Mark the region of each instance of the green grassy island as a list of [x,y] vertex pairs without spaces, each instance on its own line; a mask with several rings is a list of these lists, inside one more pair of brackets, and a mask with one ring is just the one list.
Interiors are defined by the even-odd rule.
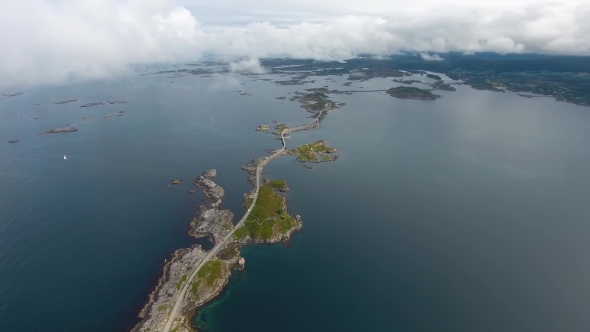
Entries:
[[295,148],[288,150],[289,154],[298,156],[297,160],[301,162],[325,162],[337,160],[339,156],[332,153],[339,151],[335,148],[329,147],[327,145],[327,141],[323,140],[320,140],[315,142],[308,144],[301,145]]
[[292,231],[301,227],[301,222],[287,213],[286,208],[286,202],[285,198],[275,192],[274,186],[286,187],[286,182],[283,180],[276,180],[260,186],[258,197],[254,206],[245,222],[245,226],[236,230],[234,234],[234,238],[239,241],[246,241],[250,239],[256,242],[272,243],[280,241]]
[[417,88],[413,87],[408,87],[401,86],[388,89],[387,92],[390,96],[397,98],[405,99],[424,100],[434,100],[441,97],[439,95],[433,94],[430,90]]

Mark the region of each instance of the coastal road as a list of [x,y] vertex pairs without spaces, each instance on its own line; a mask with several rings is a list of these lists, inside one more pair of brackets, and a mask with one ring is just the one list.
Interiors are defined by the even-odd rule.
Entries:
[[[216,255],[220,249],[224,247],[231,238],[236,230],[244,225],[245,221],[249,215],[251,209],[255,204],[258,196],[260,185],[262,169],[267,163],[279,156],[286,150],[286,144],[284,135],[292,132],[292,130],[302,130],[301,128],[309,127],[315,123],[319,126],[319,119],[323,110],[318,112],[318,116],[313,121],[306,125],[290,129],[285,129],[281,134],[282,148],[270,156],[265,158],[256,169],[256,173],[255,194],[252,203],[238,223],[235,226],[220,242],[216,244],[202,260],[198,264],[192,271],[182,287],[176,299],[172,310],[164,328],[162,332],[169,332],[173,322],[179,314],[187,291],[192,282],[203,265]],[[328,102],[327,109],[332,104]]]

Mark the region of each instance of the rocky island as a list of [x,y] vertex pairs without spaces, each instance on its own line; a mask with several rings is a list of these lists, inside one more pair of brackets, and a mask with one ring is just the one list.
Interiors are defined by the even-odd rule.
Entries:
[[7,142],[9,143],[17,143],[21,140],[11,140],[9,141]]
[[434,94],[429,90],[425,89],[421,89],[413,87],[405,87],[401,86],[399,87],[390,88],[387,92],[390,96],[397,98],[405,99],[422,100],[435,100],[442,96]]
[[107,103],[103,102],[91,102],[93,103],[89,103],[82,105],[78,106],[84,108],[90,107],[102,105],[104,105]]
[[64,104],[77,101],[79,99],[69,99],[71,100],[66,100],[55,102],[55,104]]
[[117,113],[104,116],[103,115],[103,120],[107,120],[114,117],[119,117],[124,115],[125,111],[121,111],[117,112]]
[[270,130],[270,126],[266,125],[260,125],[260,127],[259,125],[255,131],[268,131]]
[[69,127],[60,128],[49,130],[38,135],[49,134],[66,133],[78,131],[78,129],[74,127],[68,126]]

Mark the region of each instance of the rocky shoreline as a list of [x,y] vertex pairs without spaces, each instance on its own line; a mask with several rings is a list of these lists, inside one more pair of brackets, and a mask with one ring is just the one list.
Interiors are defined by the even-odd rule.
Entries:
[[[163,274],[156,287],[149,296],[148,302],[141,311],[139,317],[143,320],[134,327],[132,331],[158,331],[162,330],[167,321],[174,303],[179,295],[181,289],[191,272],[207,255],[207,251],[203,250],[200,245],[194,245],[189,248],[185,248],[175,251],[170,261],[166,263],[163,269]],[[208,262],[198,273],[183,301],[182,318],[174,326],[177,332],[188,332],[193,330],[190,324],[190,319],[197,307],[209,301],[219,294],[228,281],[231,274],[230,267],[236,265],[239,258],[239,251],[236,255],[225,255],[223,259],[216,258]],[[219,208],[222,202],[225,191],[211,180],[217,175],[216,170],[212,169],[198,176],[193,184],[202,188],[206,197],[215,202],[199,206],[199,210],[189,224],[190,228],[187,234],[196,238],[209,237],[214,244],[232,228],[233,212]],[[205,268],[209,265],[218,267],[217,270]],[[209,271],[211,275],[200,275],[204,271]]]
[[[240,257],[240,247],[247,243],[273,243],[283,241],[289,238],[292,233],[303,226],[298,215],[292,228],[276,230],[269,239],[265,240],[254,238],[235,237],[213,258],[203,265],[192,282],[182,302],[182,314],[180,318],[175,320],[172,326],[172,331],[179,332],[190,332],[194,331],[190,323],[196,309],[219,295],[228,282],[232,272],[236,268],[240,270],[244,268],[245,260]],[[208,254],[199,245],[194,245],[189,248],[185,248],[175,251],[170,260],[166,262],[162,270],[162,276],[139,315],[142,320],[133,328],[132,332],[160,331],[165,326],[174,304],[184,284],[194,269]],[[193,185],[203,188],[204,196],[212,202],[200,205],[193,219],[189,224],[190,228],[187,234],[198,238],[207,237],[215,244],[225,237],[234,226],[232,222],[234,215],[230,210],[220,209],[225,191],[222,187],[217,185],[213,180],[217,175],[216,169],[212,169],[203,173],[196,178]],[[277,190],[289,190],[284,181],[275,183]],[[283,207],[286,217],[286,201],[283,197]],[[255,165],[261,159],[255,159],[250,164]],[[249,196],[252,192],[245,194],[244,203]],[[254,170],[254,180],[256,166],[252,166]],[[266,182],[269,187],[271,182]]]

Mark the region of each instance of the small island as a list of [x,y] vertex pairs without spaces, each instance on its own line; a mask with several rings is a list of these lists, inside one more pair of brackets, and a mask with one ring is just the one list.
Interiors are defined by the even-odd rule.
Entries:
[[82,108],[97,106],[101,105],[105,105],[107,103],[103,102],[91,102],[93,103],[89,103],[82,105],[78,106],[80,107],[84,107]]
[[456,91],[456,88],[447,83],[444,83],[444,81],[437,81],[429,85],[435,89],[447,91]]
[[274,134],[279,135],[280,135],[284,132],[283,131],[289,128],[286,124],[276,124],[274,127],[275,130]]
[[402,99],[425,100],[434,100],[441,97],[440,95],[433,94],[430,90],[417,88],[413,87],[405,87],[401,86],[399,87],[389,88],[386,93],[393,97]]
[[17,143],[21,140],[11,140],[7,143]]
[[107,120],[113,117],[119,117],[124,115],[125,111],[119,111],[118,113],[114,114],[112,114],[104,116],[103,117],[104,120]]
[[427,74],[426,76],[429,78],[437,80],[442,80],[442,78],[440,76],[432,74]]
[[297,156],[297,160],[301,162],[312,162],[316,163],[325,162],[336,161],[339,157],[338,155],[334,155],[333,153],[339,151],[335,148],[327,147],[327,141],[323,140],[320,140],[315,142],[308,144],[301,145],[288,151],[288,154],[292,155]]
[[77,101],[79,99],[69,99],[71,100],[66,100],[55,102],[55,104],[64,104]]
[[268,131],[270,130],[270,126],[268,125],[259,125],[255,131]]
[[49,134],[66,133],[78,131],[78,129],[74,127],[68,126],[70,127],[58,128],[50,130],[49,130],[38,135]]

